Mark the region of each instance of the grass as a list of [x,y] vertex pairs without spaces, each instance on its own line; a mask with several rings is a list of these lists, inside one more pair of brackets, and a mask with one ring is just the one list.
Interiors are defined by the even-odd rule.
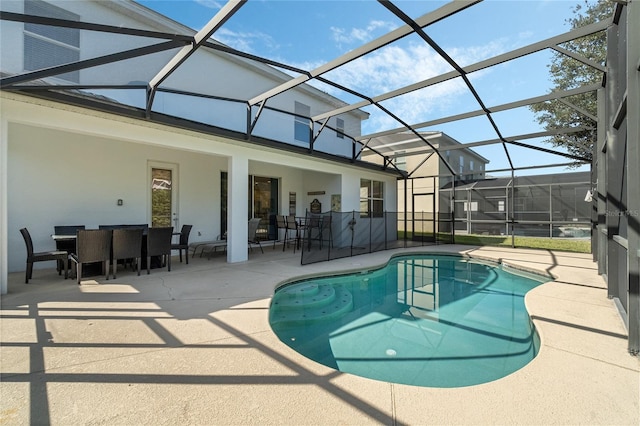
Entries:
[[[545,238],[515,236],[515,247],[522,248],[544,249],[582,253],[591,253],[591,240],[575,239]],[[455,243],[468,245],[489,246],[503,246],[512,247],[512,236],[461,235],[457,234],[455,237]],[[438,239],[443,242],[449,240],[449,234],[439,234]]]
[[[526,237],[515,236],[515,246],[521,248],[527,248],[544,249],[573,252],[582,253],[591,253],[591,240],[568,239],[552,238]],[[511,236],[493,236],[471,235],[455,235],[455,242],[458,244],[480,245],[503,246],[512,246],[512,240]]]

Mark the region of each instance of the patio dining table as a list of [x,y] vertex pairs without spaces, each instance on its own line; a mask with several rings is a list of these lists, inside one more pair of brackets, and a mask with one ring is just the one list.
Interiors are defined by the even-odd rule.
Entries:
[[[101,225],[100,228],[105,229],[128,228],[139,227],[143,228],[143,237],[141,255],[141,267],[142,269],[146,268],[147,258],[146,254],[147,250],[146,243],[148,227],[144,225]],[[51,234],[51,238],[55,241],[64,243],[68,246],[67,250],[70,254],[75,252],[75,241],[78,235],[74,234]],[[162,261],[161,256],[152,256],[151,261],[151,268],[155,269],[156,268],[162,267]]]

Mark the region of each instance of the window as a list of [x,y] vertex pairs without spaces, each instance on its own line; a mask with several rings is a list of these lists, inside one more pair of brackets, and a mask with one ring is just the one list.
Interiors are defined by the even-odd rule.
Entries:
[[295,140],[308,143],[310,142],[310,135],[309,118],[311,114],[310,106],[301,103],[296,101],[295,104],[295,113],[294,132],[294,136]]
[[405,155],[404,155],[406,151],[399,151],[395,153],[395,154],[399,155],[393,159],[394,163],[399,170],[406,171],[407,169],[407,159]]
[[383,182],[365,179],[361,179],[360,188],[360,217],[383,217],[384,210],[383,201]]
[[344,139],[344,126],[345,124],[343,119],[337,118],[336,119],[336,134],[337,138]]
[[173,208],[172,204],[173,194],[173,170],[170,168],[165,169],[157,168],[151,168],[151,225],[154,227],[164,227],[175,226],[172,223],[172,216]]
[[[24,23],[24,71],[32,71],[79,61],[80,57],[80,29],[57,27],[28,23]],[[79,21],[79,16],[63,9],[40,0],[26,0],[25,5],[25,14],[49,17],[75,21]],[[79,70],[55,76],[58,78],[77,83],[79,82]]]
[[465,157],[461,156],[459,158],[459,174],[462,175],[464,170],[464,158]]

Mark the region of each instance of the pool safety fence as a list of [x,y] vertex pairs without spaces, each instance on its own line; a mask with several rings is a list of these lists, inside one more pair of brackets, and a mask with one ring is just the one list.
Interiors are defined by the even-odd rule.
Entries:
[[307,264],[370,253],[390,249],[429,245],[433,245],[442,242],[451,243],[451,236],[446,229],[439,227],[434,215],[429,213],[421,213],[385,212],[375,216],[365,212],[331,212],[316,214],[306,212],[304,225],[301,230],[300,240],[301,250],[301,264]]
[[532,220],[531,216],[523,220],[522,214],[517,215],[518,220],[510,216],[497,217],[492,220],[477,219],[475,215],[465,215],[461,218],[458,212],[384,212],[377,215],[357,211],[347,212],[326,212],[318,214],[307,212],[303,224],[299,230],[297,245],[301,252],[302,265],[391,249],[456,243],[456,236],[470,235],[511,237],[518,236],[545,238],[566,238],[589,239],[590,235],[589,222],[555,220],[551,208],[545,220]]

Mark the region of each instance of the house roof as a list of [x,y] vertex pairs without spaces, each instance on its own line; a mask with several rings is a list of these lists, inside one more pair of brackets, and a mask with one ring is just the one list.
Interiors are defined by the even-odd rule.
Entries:
[[[363,156],[373,155],[372,149],[391,158],[425,154],[430,154],[436,150],[443,151],[454,149],[459,149],[474,157],[482,163],[487,164],[490,160],[477,153],[472,149],[466,147],[458,141],[443,132],[435,131],[430,132],[418,132],[419,135],[407,132],[386,135],[371,139],[367,145],[368,149],[364,149]],[[424,141],[429,141],[429,145]]]

